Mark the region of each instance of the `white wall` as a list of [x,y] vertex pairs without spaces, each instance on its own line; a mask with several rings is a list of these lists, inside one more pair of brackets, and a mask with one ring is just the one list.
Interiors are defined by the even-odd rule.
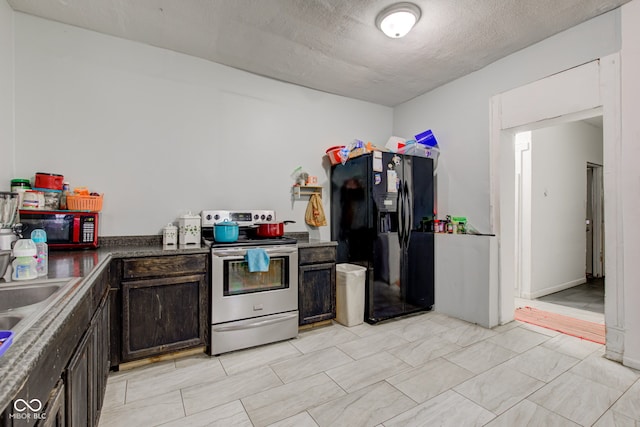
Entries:
[[[158,234],[163,226],[188,210],[198,212],[203,209],[275,209],[280,220],[291,219],[298,222],[287,226],[286,231],[305,231],[304,216],[308,198],[291,203],[291,173],[298,166],[302,166],[325,186],[324,209],[329,214],[328,171],[323,165],[323,155],[327,147],[351,142],[355,138],[383,145],[391,134],[393,116],[390,108],[324,93],[268,79],[193,57],[96,33],[15,12],[16,175],[28,177],[39,171],[64,174],[73,187],[83,185],[105,194],[100,236]],[[311,231],[313,237],[330,238],[329,227]]]
[[586,206],[586,180],[587,162],[603,165],[603,137],[601,129],[583,122],[574,122],[532,131],[531,156],[531,286],[529,295],[523,294],[523,298],[535,298],[565,289],[585,282],[586,255],[586,235],[585,228]]
[[441,153],[438,169],[438,216],[443,217],[447,214],[467,216],[471,224],[483,232],[490,232],[489,164],[489,101],[492,96],[510,89],[620,50],[620,10],[614,10],[554,36],[500,60],[484,68],[394,108],[393,134],[399,136],[410,136],[426,129],[432,129],[439,142]]
[[624,229],[624,265],[623,269],[624,281],[624,322],[625,330],[624,354],[623,361],[627,365],[640,370],[640,311],[638,305],[640,298],[640,226],[638,219],[640,215],[640,168],[637,163],[640,158],[640,96],[640,44],[640,0],[633,0],[622,7],[622,47],[621,51],[622,61],[622,96],[621,117],[622,121],[621,192],[623,198],[622,209],[622,218]]
[[13,119],[14,115],[13,100],[13,54],[14,50],[13,37],[13,12],[5,0],[0,0],[0,191],[4,191],[9,190],[10,181],[13,171],[14,129]]

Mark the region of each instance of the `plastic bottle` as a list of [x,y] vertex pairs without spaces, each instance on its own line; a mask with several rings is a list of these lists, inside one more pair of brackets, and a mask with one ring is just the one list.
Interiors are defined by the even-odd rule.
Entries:
[[446,219],[446,233],[452,234],[454,232],[454,228],[451,216],[447,214]]
[[67,200],[67,194],[68,196],[70,190],[70,186],[69,182],[65,181],[63,184],[61,197],[60,201],[60,205],[59,209],[63,210],[67,210],[68,209]]
[[46,276],[48,273],[48,249],[46,232],[41,229],[37,229],[32,231],[31,236],[31,240],[35,243],[36,249],[37,273],[38,276]]
[[37,253],[36,244],[30,239],[18,239],[15,244],[12,251],[15,258],[12,263],[13,271],[13,280],[27,280],[36,279],[38,275],[37,270],[37,262],[35,257]]

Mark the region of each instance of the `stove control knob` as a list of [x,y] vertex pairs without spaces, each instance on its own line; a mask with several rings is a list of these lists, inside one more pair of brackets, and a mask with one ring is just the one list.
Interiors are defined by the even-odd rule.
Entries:
[[264,220],[265,220],[265,216],[266,215],[262,214],[261,219]]
[[267,216],[267,221],[271,221],[272,220],[272,216],[270,215]]
[[253,218],[255,219],[253,220],[258,220],[259,219],[259,215],[257,214],[255,214]]
[[219,214],[215,214],[214,217],[215,220],[219,220],[220,219],[220,215]]
[[212,215],[211,214],[207,214],[206,219],[210,221],[212,219]]

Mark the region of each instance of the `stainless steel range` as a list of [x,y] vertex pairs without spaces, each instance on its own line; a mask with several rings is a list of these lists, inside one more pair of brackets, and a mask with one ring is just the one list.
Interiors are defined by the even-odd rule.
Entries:
[[[204,243],[211,247],[212,260],[211,265],[211,293],[212,303],[211,354],[216,355],[227,352],[296,337],[298,332],[298,256],[297,240],[285,237],[269,238],[259,238],[254,235],[252,226],[259,222],[275,222],[275,212],[262,210],[233,211],[206,210],[201,212],[202,235]],[[213,237],[213,229],[215,224],[224,220],[237,222],[239,226],[239,239],[232,243],[216,242]],[[253,248],[263,248],[269,257],[268,272],[250,272],[245,257],[247,250]]]

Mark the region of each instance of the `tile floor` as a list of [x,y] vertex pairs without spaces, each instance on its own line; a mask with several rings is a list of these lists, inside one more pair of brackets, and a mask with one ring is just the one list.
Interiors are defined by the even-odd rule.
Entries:
[[603,278],[597,279],[589,279],[586,283],[548,295],[538,298],[539,301],[590,311],[597,313],[604,313],[604,297],[605,291]]
[[200,355],[110,374],[99,427],[124,426],[375,426],[380,427],[440,425],[445,426],[626,426],[640,426],[640,373],[603,358],[604,346],[515,321],[489,330],[433,311],[372,326],[364,324],[348,328],[337,324],[303,332],[295,339],[213,357]]

